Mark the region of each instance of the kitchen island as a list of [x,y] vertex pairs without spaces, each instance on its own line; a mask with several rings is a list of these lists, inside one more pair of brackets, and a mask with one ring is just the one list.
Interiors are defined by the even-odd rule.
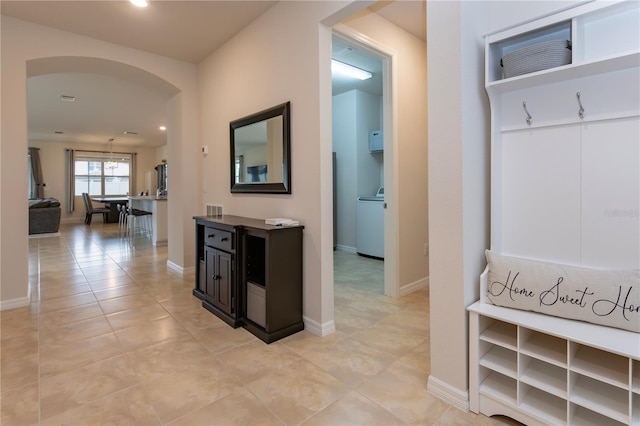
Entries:
[[154,246],[160,246],[167,245],[168,239],[167,197],[143,196],[129,196],[129,206],[135,209],[151,212],[151,232],[150,237]]

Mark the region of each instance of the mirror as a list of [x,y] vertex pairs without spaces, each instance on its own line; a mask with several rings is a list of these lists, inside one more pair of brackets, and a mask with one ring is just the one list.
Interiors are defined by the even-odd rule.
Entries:
[[288,102],[231,122],[230,127],[230,180],[232,193],[291,193],[290,154],[290,103]]

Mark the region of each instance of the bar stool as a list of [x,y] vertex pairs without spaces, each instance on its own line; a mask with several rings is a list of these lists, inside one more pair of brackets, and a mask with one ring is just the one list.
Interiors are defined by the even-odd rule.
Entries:
[[[133,207],[125,207],[127,214],[127,228],[130,236],[134,234],[137,228],[142,229],[143,233],[150,234],[151,229],[151,225],[150,221],[152,213],[147,211],[131,208]],[[138,221],[143,218],[147,219],[139,226]]]
[[119,218],[118,227],[119,231],[123,231],[127,229],[127,220],[128,214],[126,205],[118,204],[116,206],[119,214]]

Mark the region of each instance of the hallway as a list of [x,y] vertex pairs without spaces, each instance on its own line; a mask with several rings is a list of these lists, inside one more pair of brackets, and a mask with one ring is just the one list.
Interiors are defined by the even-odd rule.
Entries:
[[210,425],[214,424],[335,425],[473,424],[478,425],[511,424],[507,419],[492,419],[458,411],[425,391],[429,369],[429,308],[427,288],[397,300],[337,282],[335,289],[336,332],[324,339],[304,331],[267,346],[242,328],[233,329],[201,307],[199,301],[191,295],[193,274],[183,276],[166,268],[167,247],[156,247],[139,240],[134,249],[118,236],[117,225],[97,222],[90,225],[62,225],[60,236],[28,240],[32,306],[1,312],[1,425],[63,424]]

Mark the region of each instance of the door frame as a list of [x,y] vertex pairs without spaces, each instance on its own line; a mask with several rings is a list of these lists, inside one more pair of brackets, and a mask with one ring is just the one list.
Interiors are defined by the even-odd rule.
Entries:
[[397,134],[397,119],[396,115],[397,107],[396,94],[397,82],[393,71],[397,65],[396,51],[363,34],[344,24],[337,24],[332,27],[332,34],[346,40],[360,48],[381,58],[383,65],[383,87],[382,106],[383,110],[384,170],[385,203],[384,226],[384,295],[395,298],[400,296],[399,281],[399,275],[397,266],[398,248],[398,200],[397,172],[398,168],[397,159]]

